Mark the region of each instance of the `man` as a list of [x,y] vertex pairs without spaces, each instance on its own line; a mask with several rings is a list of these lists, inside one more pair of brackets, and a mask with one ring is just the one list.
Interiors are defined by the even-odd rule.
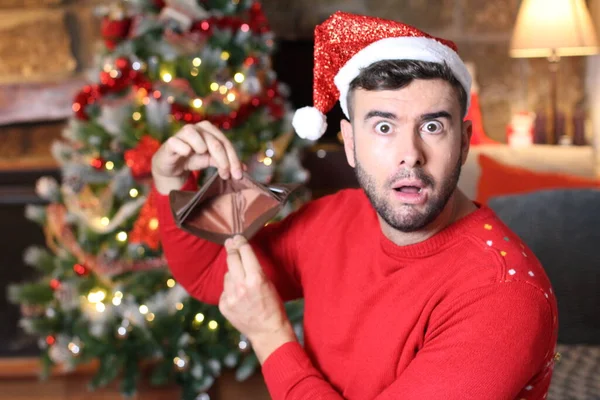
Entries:
[[[265,381],[273,399],[545,399],[551,376],[557,332],[557,310],[550,283],[535,256],[487,207],[473,203],[457,189],[457,181],[469,148],[470,122],[462,120],[468,110],[470,77],[451,42],[431,37],[410,26],[380,19],[337,13],[315,29],[315,108],[299,109],[293,124],[301,136],[315,138],[324,132],[324,114],[339,99],[348,120],[341,123],[347,160],[356,170],[362,190],[347,190],[309,203],[283,221],[263,228],[248,244],[241,236],[227,241],[224,248],[182,232],[174,224],[166,195],[171,189],[196,189],[187,171],[215,165],[223,179],[240,179],[242,167],[231,145],[222,133],[206,122],[183,128],[156,153],[153,164],[164,250],[175,278],[197,299],[218,305],[226,318],[249,339],[261,363]],[[283,310],[282,301],[305,297],[305,349],[298,344]]]

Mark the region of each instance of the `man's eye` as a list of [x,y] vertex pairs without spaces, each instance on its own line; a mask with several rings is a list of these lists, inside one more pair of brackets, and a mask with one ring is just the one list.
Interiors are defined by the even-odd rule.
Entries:
[[443,126],[440,122],[436,121],[429,121],[422,125],[421,130],[423,132],[431,134],[437,134],[442,132],[443,130]]
[[386,122],[380,122],[376,124],[375,129],[377,133],[383,134],[387,134],[391,133],[392,129],[392,125]]

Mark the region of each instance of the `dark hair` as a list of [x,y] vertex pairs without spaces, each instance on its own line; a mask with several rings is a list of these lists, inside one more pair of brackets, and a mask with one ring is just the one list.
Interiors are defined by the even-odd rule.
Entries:
[[358,88],[371,91],[382,90],[393,90],[402,88],[408,86],[414,79],[442,79],[448,82],[456,89],[461,107],[462,116],[466,114],[467,100],[467,94],[463,87],[453,74],[452,71],[447,64],[410,60],[383,60],[374,63],[365,68],[361,69],[360,73],[350,83],[347,98],[348,113],[351,119],[352,115],[352,98],[354,90]]

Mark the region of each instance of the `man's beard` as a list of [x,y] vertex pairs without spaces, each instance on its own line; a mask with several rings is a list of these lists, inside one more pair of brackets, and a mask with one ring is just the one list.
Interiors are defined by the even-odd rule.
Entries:
[[[462,163],[461,156],[451,174],[444,181],[437,183],[431,176],[427,174],[419,167],[410,170],[404,170],[399,172],[385,183],[382,190],[387,194],[392,188],[393,183],[401,179],[409,178],[421,180],[430,190],[431,195],[427,200],[424,211],[420,212],[412,205],[407,204],[394,208],[382,193],[378,192],[375,180],[362,167],[356,156],[356,151],[354,156],[356,164],[355,171],[358,181],[378,214],[389,225],[400,232],[414,232],[422,229],[431,223],[441,214],[457,186],[461,171]],[[400,207],[409,212],[401,212]],[[435,190],[439,185],[439,191]]]

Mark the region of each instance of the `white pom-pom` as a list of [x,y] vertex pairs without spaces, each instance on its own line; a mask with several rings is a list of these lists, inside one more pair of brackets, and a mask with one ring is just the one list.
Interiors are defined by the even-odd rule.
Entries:
[[292,122],[292,124],[296,132],[301,138],[311,140],[318,140],[325,132],[327,127],[326,118],[319,110],[313,107],[304,107],[297,110],[294,115]]

